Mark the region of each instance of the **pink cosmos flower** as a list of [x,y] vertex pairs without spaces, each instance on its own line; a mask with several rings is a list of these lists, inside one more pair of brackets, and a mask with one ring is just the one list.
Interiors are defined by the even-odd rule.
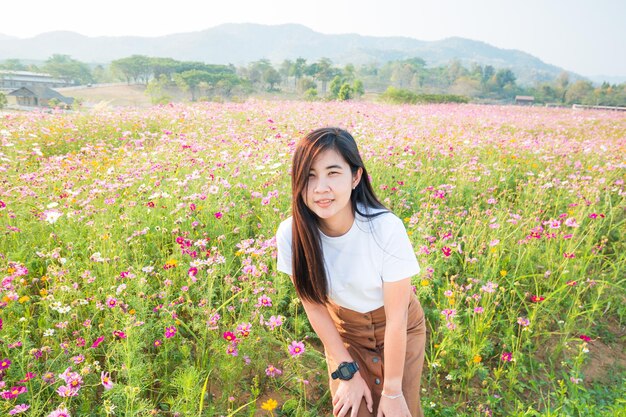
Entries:
[[282,316],[271,316],[268,322],[264,323],[270,328],[268,329],[273,330],[277,327],[282,325],[283,323],[284,317]]
[[54,374],[51,372],[46,372],[42,377],[43,381],[49,384],[53,384],[56,380]]
[[108,297],[107,300],[107,305],[109,308],[113,308],[116,307],[117,303],[117,299],[116,299],[112,297]]
[[26,387],[24,386],[15,386],[10,389],[11,390],[0,392],[0,396],[5,399],[13,399],[18,397],[19,395],[28,391]]
[[251,323],[241,323],[243,324],[238,325],[236,330],[239,336],[244,337],[250,336],[249,335],[252,327]]
[[445,246],[441,249],[444,256],[449,257],[451,254],[451,248],[446,246]]
[[24,404],[18,404],[20,405],[16,405],[13,409],[9,411],[8,415],[13,415],[21,413],[25,411],[29,408],[30,408],[30,405]]
[[0,209],[4,209],[6,206],[6,205],[1,199],[0,201]]
[[255,306],[271,307],[272,306],[272,302],[271,298],[264,294],[258,298],[258,302]]
[[278,376],[282,374],[282,371],[279,369],[270,364],[266,369],[265,372],[267,376],[274,377]]
[[37,376],[35,373],[31,372],[26,372],[25,377],[18,382],[20,383],[24,383],[36,377]]
[[580,337],[579,338],[584,341],[587,342],[591,341],[591,338],[589,336],[582,334],[578,336]]
[[111,380],[109,376],[109,373],[105,373],[103,370],[101,373],[101,382],[104,387],[106,390],[110,390],[113,386],[113,382]]
[[11,361],[8,359],[2,359],[4,360],[0,361],[0,370],[3,370],[9,368]]
[[78,389],[73,388],[66,385],[61,385],[56,391],[60,397],[66,398],[69,397],[74,397],[78,395]]
[[64,405],[62,405],[56,410],[55,410],[48,415],[47,417],[71,417],[70,413],[67,410]]
[[188,271],[188,276],[191,277],[195,277],[197,275],[198,271],[199,270],[195,267],[190,267]]
[[512,353],[510,352],[504,352],[501,356],[501,360],[505,362],[511,362],[512,360]]
[[232,356],[238,356],[238,352],[237,345],[234,343],[230,343],[227,348],[226,351],[226,353]]
[[174,336],[176,334],[177,330],[175,326],[170,326],[165,328],[165,338],[170,338]]
[[293,341],[288,347],[289,352],[292,357],[297,357],[301,355],[301,354],[305,352],[305,346],[303,342],[299,341]]
[[236,337],[234,333],[230,331],[228,331],[223,333],[223,338],[228,341],[231,342],[236,342]]
[[93,343],[91,346],[91,348],[97,348],[102,341],[104,340],[104,336],[99,336]]
[[127,338],[126,334],[122,331],[116,330],[114,331],[113,332],[113,336],[114,336],[119,339],[123,339]]
[[220,212],[216,212],[214,215],[216,219],[219,219],[223,217],[222,213]]

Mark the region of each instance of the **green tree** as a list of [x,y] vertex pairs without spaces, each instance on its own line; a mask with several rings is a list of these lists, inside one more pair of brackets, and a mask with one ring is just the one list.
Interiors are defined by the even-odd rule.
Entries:
[[281,82],[281,78],[280,74],[277,70],[270,66],[264,70],[262,77],[262,81],[267,84],[269,85],[268,90],[269,91],[274,91],[274,85]]
[[329,87],[329,94],[332,99],[338,98],[339,94],[339,93],[344,82],[344,80],[338,75],[336,75],[331,81]]
[[7,104],[7,100],[6,95],[2,92],[0,92],[0,109],[5,108]]
[[148,84],[145,93],[149,95],[153,104],[163,104],[168,103],[172,98],[163,92],[170,82],[169,78],[165,74],[161,74],[158,78],[153,78]]
[[336,74],[336,70],[333,69],[332,65],[332,61],[328,58],[323,57],[316,63],[317,65],[316,69],[315,76],[321,83],[322,89],[322,94],[326,94],[326,88],[327,84]]
[[348,83],[347,82],[342,85],[338,95],[338,99],[342,101],[350,100],[353,96],[353,91],[352,86]]
[[89,67],[84,63],[73,59],[68,55],[54,54],[46,61],[43,69],[45,72],[62,79],[69,83],[78,84],[87,84],[93,82],[93,78]]
[[141,55],[132,55],[132,56],[115,60],[111,62],[111,70],[119,76],[120,78],[125,79],[129,85],[131,82],[147,84],[153,73],[152,61],[149,57]]
[[588,81],[582,80],[578,80],[571,85],[567,90],[565,97],[566,104],[595,104],[593,95],[594,89],[592,84]]
[[304,77],[299,80],[297,87],[297,91],[302,92],[304,92],[310,89],[315,89],[317,92],[317,84],[313,79],[306,77]]
[[307,67],[306,63],[306,59],[298,57],[291,67],[289,75],[294,76],[294,85],[297,89],[298,85],[298,81],[304,76]]
[[312,101],[316,99],[318,97],[318,93],[316,88],[310,88],[305,91],[304,96],[305,100]]
[[2,69],[10,71],[25,71],[28,69],[24,64],[23,65],[19,59],[7,59],[1,64],[0,65],[0,69]]
[[365,93],[364,88],[363,82],[359,79],[355,79],[353,82],[353,89],[355,96],[360,97]]

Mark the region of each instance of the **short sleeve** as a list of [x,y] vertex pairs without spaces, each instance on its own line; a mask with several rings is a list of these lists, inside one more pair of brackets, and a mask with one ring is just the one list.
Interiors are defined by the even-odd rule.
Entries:
[[278,270],[287,274],[292,275],[292,226],[291,228],[292,222],[291,218],[289,218],[279,224],[276,234],[277,256],[277,268]]
[[421,269],[416,258],[414,250],[402,221],[396,215],[390,216],[389,224],[385,225],[386,244],[384,250],[382,272],[382,280],[386,282],[392,282],[411,277],[419,273]]

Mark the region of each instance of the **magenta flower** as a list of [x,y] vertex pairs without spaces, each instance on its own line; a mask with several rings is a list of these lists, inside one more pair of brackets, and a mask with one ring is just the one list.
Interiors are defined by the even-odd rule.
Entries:
[[199,270],[195,267],[190,267],[188,271],[188,276],[191,277],[195,277],[197,275],[198,271]]
[[116,299],[112,297],[108,297],[107,300],[107,305],[109,308],[113,308],[117,306],[117,299]]
[[37,376],[35,373],[31,372],[26,372],[25,377],[18,382],[20,383],[24,383],[36,377]]
[[106,390],[110,390],[113,386],[113,382],[111,380],[109,376],[109,373],[105,373],[103,370],[101,373],[101,382],[104,387]]
[[449,257],[451,254],[451,248],[446,246],[445,246],[441,249],[444,256]]
[[223,217],[222,213],[220,212],[216,212],[214,215],[216,219],[219,219]]
[[13,399],[18,397],[19,395],[28,391],[26,387],[24,386],[15,386],[10,389],[11,390],[4,391],[0,393],[0,396],[5,399]]
[[0,209],[4,209],[6,207],[6,203],[4,203],[1,199],[0,202]]
[[8,359],[2,359],[4,360],[0,361],[0,370],[3,370],[9,368],[11,361]]
[[296,357],[301,355],[301,354],[305,352],[305,347],[303,342],[299,341],[293,341],[288,347],[289,352],[292,357]]
[[114,336],[119,339],[125,339],[127,337],[125,333],[122,331],[116,330],[114,331],[113,332],[113,336]]
[[584,341],[587,342],[591,341],[591,338],[589,336],[582,334],[578,336],[580,337],[579,338]]
[[512,360],[512,353],[510,352],[504,352],[501,356],[501,360],[505,362],[511,362]]
[[91,348],[97,348],[102,341],[104,340],[104,336],[99,336],[93,343],[91,346]]
[[18,404],[20,405],[16,405],[13,409],[9,411],[8,415],[13,415],[21,413],[25,411],[29,408],[30,408],[30,405],[24,404]]
[[165,328],[165,338],[170,338],[174,336],[176,334],[177,330],[175,326],[170,326]]
[[234,342],[236,341],[236,337],[234,333],[230,331],[228,331],[223,333],[223,338],[228,341],[230,342]]

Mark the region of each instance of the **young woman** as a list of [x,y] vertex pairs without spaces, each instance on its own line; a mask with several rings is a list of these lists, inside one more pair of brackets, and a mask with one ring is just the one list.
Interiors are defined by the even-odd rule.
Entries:
[[293,157],[292,178],[292,216],[281,223],[277,231],[278,269],[290,275],[312,326],[324,345],[332,397],[333,416],[421,417],[420,396],[420,380],[424,358],[425,336],[424,313],[411,288],[411,279],[420,269],[403,223],[376,198],[354,139],[347,131],[337,128],[322,128],[309,133],[298,143]]

